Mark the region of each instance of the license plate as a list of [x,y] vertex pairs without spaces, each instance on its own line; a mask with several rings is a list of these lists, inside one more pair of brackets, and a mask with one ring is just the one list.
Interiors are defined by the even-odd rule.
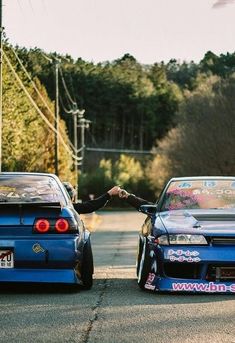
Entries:
[[14,258],[13,251],[9,250],[0,250],[0,269],[3,268],[14,268]]
[[221,276],[228,279],[235,279],[235,267],[222,267],[221,270]]

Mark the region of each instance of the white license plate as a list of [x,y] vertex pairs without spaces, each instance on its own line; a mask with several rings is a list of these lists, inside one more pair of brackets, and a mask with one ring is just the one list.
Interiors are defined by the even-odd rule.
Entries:
[[3,268],[14,268],[14,258],[13,251],[9,250],[0,250],[0,269]]

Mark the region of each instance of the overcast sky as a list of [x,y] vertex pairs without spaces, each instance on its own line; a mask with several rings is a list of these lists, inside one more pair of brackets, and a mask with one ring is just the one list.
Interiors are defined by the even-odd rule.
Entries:
[[74,59],[80,57],[87,61],[100,62],[119,58],[126,53],[133,55],[139,62],[149,64],[162,61],[168,62],[171,58],[182,60],[198,62],[203,57],[206,51],[210,50],[217,54],[235,51],[235,0],[65,0],[3,0],[3,23],[6,35],[11,43],[27,47],[39,47],[47,52],[56,51],[63,54],[70,54]]

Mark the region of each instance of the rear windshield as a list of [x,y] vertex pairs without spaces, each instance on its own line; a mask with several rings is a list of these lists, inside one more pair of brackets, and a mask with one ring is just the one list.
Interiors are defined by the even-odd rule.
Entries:
[[62,193],[56,180],[49,176],[17,175],[18,176],[6,175],[0,175],[0,202],[28,203],[29,202],[57,202],[64,203],[65,199],[63,193]]
[[209,180],[202,179],[200,180],[174,181],[170,183],[169,187],[166,191],[163,201],[161,211],[183,209],[235,209],[235,179],[229,179],[225,180],[219,179],[213,179]]

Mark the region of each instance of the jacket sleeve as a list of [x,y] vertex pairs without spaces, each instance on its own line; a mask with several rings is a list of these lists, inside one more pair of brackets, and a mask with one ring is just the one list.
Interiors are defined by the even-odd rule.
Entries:
[[93,212],[106,205],[106,203],[110,200],[111,196],[107,193],[106,193],[101,196],[95,199],[83,202],[84,203],[77,203],[73,204],[74,207],[76,211],[80,214],[90,213]]
[[143,205],[149,205],[153,203],[147,201],[147,200],[137,197],[133,194],[131,194],[127,197],[126,202],[129,204],[138,210],[139,210],[140,206]]

